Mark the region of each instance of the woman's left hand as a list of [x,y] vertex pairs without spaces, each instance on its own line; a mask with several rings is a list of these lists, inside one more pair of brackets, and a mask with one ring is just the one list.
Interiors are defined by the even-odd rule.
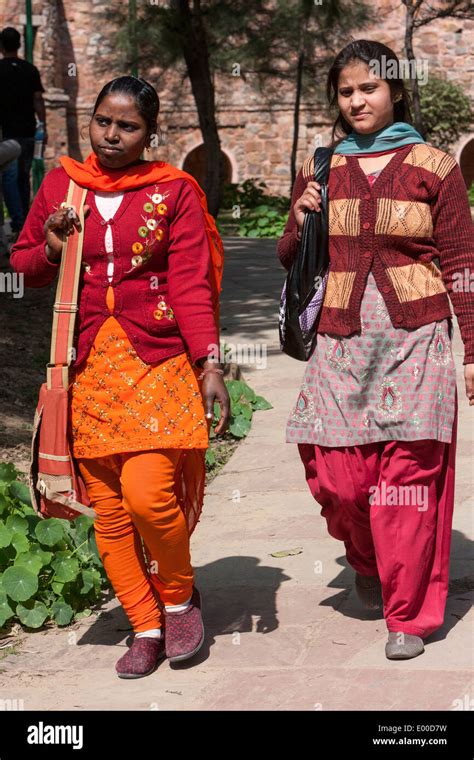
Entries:
[[469,363],[464,366],[464,373],[466,393],[467,397],[469,401],[469,405],[474,405],[474,363]]
[[218,403],[220,407],[221,415],[220,419],[214,431],[216,435],[222,433],[227,429],[230,418],[230,399],[222,374],[211,372],[204,375],[202,382],[202,393],[207,421],[211,424],[214,417],[214,403]]

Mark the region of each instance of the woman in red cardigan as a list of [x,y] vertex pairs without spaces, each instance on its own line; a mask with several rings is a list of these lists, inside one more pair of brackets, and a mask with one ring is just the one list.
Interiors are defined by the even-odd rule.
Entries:
[[64,204],[70,178],[89,190],[86,197],[82,271],[76,326],[76,354],[70,370],[69,436],[73,453],[96,513],[95,532],[100,557],[116,594],[134,627],[133,644],[115,665],[119,678],[136,678],[150,674],[165,655],[172,663],[195,656],[204,641],[200,594],[195,585],[188,540],[201,514],[205,475],[205,456],[215,401],[222,411],[215,433],[222,433],[229,423],[230,403],[218,358],[219,330],[219,294],[223,260],[222,245],[203,193],[193,177],[163,162],[149,162],[139,159],[156,134],[159,102],[155,89],[143,79],[125,76],[110,81],[98,94],[89,128],[92,152],[84,163],[62,156],[61,166],[48,173],[39,189],[22,232],[11,253],[13,270],[23,273],[26,286],[41,287],[53,281],[58,271],[63,241],[79,223],[78,215]]
[[[328,101],[340,111],[334,126],[328,190],[329,206],[329,273],[321,312],[318,316],[316,347],[306,366],[301,388],[287,425],[287,442],[297,444],[311,493],[321,506],[330,535],[344,542],[348,564],[354,569],[356,591],[367,609],[383,609],[388,635],[385,652],[388,659],[408,659],[424,652],[423,640],[442,625],[448,589],[457,423],[456,373],[451,346],[452,323],[449,299],[453,304],[464,345],[465,384],[470,406],[474,403],[474,304],[466,272],[473,274],[474,256],[471,217],[464,180],[454,158],[428,144],[410,124],[409,100],[395,52],[374,41],[358,40],[345,47],[336,57],[327,77]],[[306,211],[319,209],[320,195],[311,156],[304,164],[295,182],[289,219],[277,249],[281,263],[288,269],[296,253]]]

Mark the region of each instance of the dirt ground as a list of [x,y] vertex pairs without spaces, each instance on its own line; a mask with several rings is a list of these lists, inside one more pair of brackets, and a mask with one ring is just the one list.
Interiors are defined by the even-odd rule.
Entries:
[[[53,304],[55,295],[55,285],[47,288],[25,288],[23,297],[16,297],[10,292],[1,292],[0,369],[0,461],[11,461],[21,472],[26,472],[29,465],[32,426],[40,385],[44,382],[49,355]],[[11,272],[7,257],[4,253],[0,262],[0,272]]]

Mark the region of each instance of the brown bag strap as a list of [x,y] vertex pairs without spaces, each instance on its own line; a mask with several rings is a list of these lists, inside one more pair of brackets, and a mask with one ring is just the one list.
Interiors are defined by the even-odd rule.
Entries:
[[84,230],[84,219],[83,208],[88,189],[79,186],[70,178],[66,204],[74,207],[80,220],[81,226],[80,232],[75,228],[63,243],[62,253],[55,302],[53,308],[53,318],[51,344],[50,361],[47,367],[47,388],[68,388],[69,382],[69,367],[73,359],[74,328],[77,309],[77,301],[82,258],[82,254]]

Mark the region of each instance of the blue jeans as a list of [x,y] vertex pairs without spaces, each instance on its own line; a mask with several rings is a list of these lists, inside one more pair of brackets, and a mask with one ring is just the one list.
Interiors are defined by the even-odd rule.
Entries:
[[34,150],[34,138],[22,138],[14,137],[21,144],[22,152],[18,158],[10,163],[2,172],[2,185],[4,200],[9,212],[11,220],[11,228],[13,232],[19,232],[22,228],[29,210],[30,198],[30,174]]

